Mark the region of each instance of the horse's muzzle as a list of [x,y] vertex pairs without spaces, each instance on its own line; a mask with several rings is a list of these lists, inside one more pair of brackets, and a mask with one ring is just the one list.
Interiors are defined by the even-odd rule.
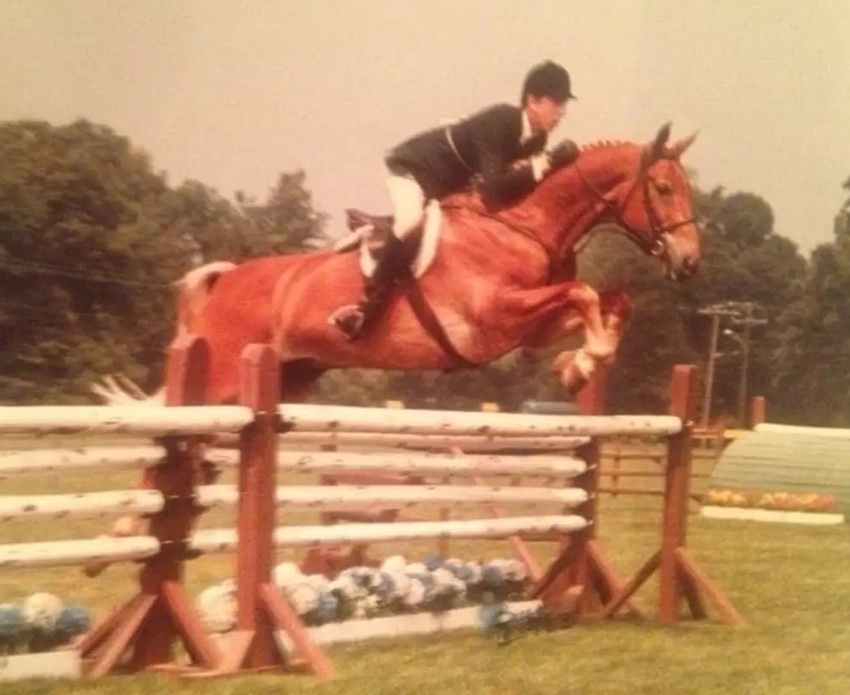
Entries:
[[683,282],[693,277],[697,272],[699,267],[699,263],[690,257],[686,257],[681,262],[678,267],[674,270],[672,274],[675,279],[680,282]]

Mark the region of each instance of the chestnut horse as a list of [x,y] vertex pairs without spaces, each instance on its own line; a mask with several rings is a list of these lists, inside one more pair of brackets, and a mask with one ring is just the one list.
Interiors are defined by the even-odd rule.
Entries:
[[[369,333],[349,342],[327,320],[339,303],[357,300],[363,281],[356,253],[327,250],[255,259],[238,265],[220,261],[190,271],[179,282],[177,337],[188,333],[205,337],[209,347],[210,365],[207,403],[235,403],[239,394],[239,356],[249,343],[272,343],[280,355],[284,385],[282,399],[288,402],[303,401],[322,373],[331,368],[448,369],[486,363],[516,348],[544,349],[583,327],[586,341],[576,352],[562,352],[555,360],[555,368],[568,392],[580,389],[600,362],[611,361],[630,317],[631,301],[621,292],[598,293],[576,279],[575,245],[595,226],[613,222],[643,250],[661,260],[669,277],[682,282],[696,271],[700,258],[700,241],[693,215],[689,179],[679,160],[695,136],[669,144],[670,124],[664,125],[650,143],[607,142],[584,146],[576,163],[547,177],[524,200],[497,212],[486,210],[476,192],[458,194],[441,201],[442,219],[438,248],[427,273],[391,297],[385,314]],[[109,403],[162,403],[165,387],[149,398],[130,382],[126,390],[109,378],[92,389]],[[122,536],[138,534],[141,519],[127,516],[116,521],[111,535]],[[108,563],[92,561],[84,569],[91,576],[103,570]]]
[[[282,395],[285,401],[303,401],[319,377],[328,369],[353,367],[391,369],[453,369],[485,364],[515,349],[539,350],[550,346],[583,327],[585,339],[578,351],[560,353],[555,360],[556,371],[569,394],[580,390],[600,362],[611,362],[630,316],[631,300],[621,292],[600,293],[576,280],[576,244],[595,226],[613,222],[643,250],[661,260],[669,277],[681,281],[695,273],[700,259],[699,233],[693,217],[690,183],[679,159],[696,135],[669,144],[670,124],[664,124],[650,143],[604,142],[584,146],[576,163],[548,176],[523,200],[498,211],[487,210],[474,190],[440,200],[442,222],[436,254],[425,275],[395,290],[382,317],[366,334],[349,342],[327,319],[340,304],[357,300],[363,283],[356,251],[340,252],[331,249],[251,260],[239,265],[217,262],[190,271],[181,282],[177,332],[204,336],[210,346],[209,404],[236,402],[239,392],[238,358],[245,346],[253,342],[272,343],[280,356],[286,387]],[[93,389],[109,403],[162,402],[163,390],[147,400],[138,389],[122,390],[113,379]]]

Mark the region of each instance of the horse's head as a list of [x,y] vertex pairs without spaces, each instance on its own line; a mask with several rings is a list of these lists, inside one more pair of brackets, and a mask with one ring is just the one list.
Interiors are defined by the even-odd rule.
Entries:
[[568,229],[561,237],[561,243],[574,243],[588,229],[601,223],[613,223],[647,253],[663,260],[668,276],[681,281],[691,277],[697,270],[700,259],[700,238],[692,210],[691,188],[687,174],[678,159],[696,138],[695,134],[669,145],[670,123],[661,127],[653,140],[645,145],[619,142],[603,142],[585,146],[572,174],[566,169],[563,174],[556,174],[552,179],[562,178],[576,183],[566,186],[567,190],[590,192],[593,210],[585,223]]
[[668,122],[660,128],[654,139],[641,148],[639,170],[618,188],[616,199],[607,201],[614,220],[644,251],[663,260],[669,277],[682,281],[692,276],[698,268],[701,254],[700,237],[692,209],[692,192],[688,175],[678,159],[694,140],[697,133],[668,145],[671,126]]

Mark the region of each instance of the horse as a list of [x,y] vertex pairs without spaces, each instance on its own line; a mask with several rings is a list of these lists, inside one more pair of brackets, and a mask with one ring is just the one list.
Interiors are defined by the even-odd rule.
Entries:
[[[667,122],[650,142],[602,141],[583,146],[575,163],[548,176],[525,198],[498,211],[487,208],[474,190],[448,196],[430,208],[431,242],[417,259],[419,274],[395,290],[383,315],[368,333],[350,342],[327,320],[340,301],[357,299],[369,261],[366,229],[373,229],[389,221],[352,208],[347,212],[355,240],[332,248],[255,259],[239,264],[218,261],[191,270],[179,282],[176,340],[187,333],[205,338],[210,358],[206,404],[236,403],[239,397],[239,357],[250,343],[273,344],[281,361],[282,402],[304,402],[323,373],[332,368],[427,369],[451,370],[482,365],[516,349],[539,353],[584,327],[585,342],[578,350],[560,352],[552,364],[568,394],[580,390],[600,364],[610,364],[631,316],[631,299],[619,290],[598,293],[577,279],[576,246],[597,226],[613,223],[646,253],[659,259],[668,277],[682,283],[697,271],[700,259],[700,235],[692,210],[692,189],[680,157],[694,141],[697,133],[669,144],[671,125]],[[165,386],[149,397],[130,381],[123,386],[108,376],[92,390],[109,404],[164,404]],[[141,519],[128,516],[116,520],[111,535],[124,536],[138,534]],[[92,577],[106,568],[106,563],[92,562],[84,567]],[[204,471],[207,485],[218,472]]]
[[[210,364],[207,402],[211,404],[234,403],[238,398],[240,353],[251,342],[271,343],[280,358],[285,402],[305,401],[321,375],[330,369],[355,367],[401,370],[451,370],[481,366],[517,349],[536,355],[584,327],[584,344],[576,350],[558,353],[552,367],[569,395],[582,389],[599,364],[610,364],[631,316],[631,300],[620,290],[598,293],[577,279],[576,245],[595,227],[611,223],[662,264],[669,278],[683,282],[696,272],[700,259],[700,235],[692,210],[692,189],[680,159],[697,134],[669,143],[671,123],[664,124],[650,142],[600,141],[583,146],[576,162],[544,178],[531,193],[513,204],[496,210],[486,207],[475,189],[450,195],[428,210],[433,234],[430,257],[420,258],[420,274],[395,289],[380,320],[364,336],[348,341],[327,319],[342,300],[354,301],[359,294],[369,256],[362,244],[254,259],[238,265],[219,261],[192,270],[181,278],[176,336],[191,333],[204,337],[209,345]],[[164,386],[149,397],[131,383],[124,389],[110,376],[92,389],[108,403],[164,403]],[[349,208],[350,228],[375,228],[388,219]]]

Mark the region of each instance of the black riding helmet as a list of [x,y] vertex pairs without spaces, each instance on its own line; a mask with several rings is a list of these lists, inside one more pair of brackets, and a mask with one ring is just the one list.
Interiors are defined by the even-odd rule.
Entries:
[[526,96],[530,94],[539,97],[548,97],[557,102],[563,102],[569,99],[578,99],[571,91],[571,81],[568,72],[561,66],[552,61],[548,60],[533,67],[526,76],[523,86],[521,98],[521,103],[525,103]]

